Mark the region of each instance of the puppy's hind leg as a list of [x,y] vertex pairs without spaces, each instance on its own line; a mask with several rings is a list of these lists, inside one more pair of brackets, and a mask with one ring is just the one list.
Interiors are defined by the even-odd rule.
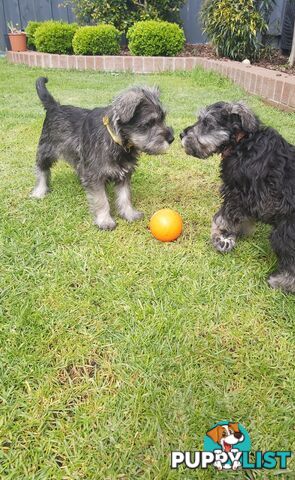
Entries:
[[133,208],[131,200],[130,179],[126,178],[121,182],[116,183],[116,190],[117,198],[116,202],[119,214],[123,218],[130,222],[140,219],[143,215],[143,213],[138,211]]
[[279,267],[277,271],[270,275],[268,282],[271,287],[275,289],[280,289],[286,292],[295,293],[295,218],[291,219],[283,220],[273,231],[271,235],[271,244],[278,257],[279,263]]
[[55,150],[45,148],[44,145],[39,145],[37,153],[36,170],[36,182],[35,186],[30,195],[30,196],[34,198],[41,199],[45,197],[45,196],[50,190],[49,181],[50,183],[50,169],[53,163],[57,160],[57,156],[54,151]]
[[103,182],[94,186],[86,187],[86,192],[90,208],[94,216],[94,222],[100,229],[105,230],[111,230],[115,229],[116,225],[110,214],[110,208],[107,196],[105,190],[105,186]]

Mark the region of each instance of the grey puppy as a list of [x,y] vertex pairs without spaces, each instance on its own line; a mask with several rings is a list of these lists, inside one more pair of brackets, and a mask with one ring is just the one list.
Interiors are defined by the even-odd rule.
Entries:
[[50,170],[53,164],[61,156],[74,167],[85,189],[95,224],[103,230],[114,229],[116,225],[110,213],[110,208],[105,188],[107,182],[114,181],[116,188],[117,206],[120,216],[130,222],[139,219],[143,214],[134,209],[131,201],[130,182],[132,173],[135,169],[140,151],[149,154],[164,154],[174,139],[173,130],[165,125],[165,112],[159,100],[159,90],[155,88],[136,86],[124,91],[108,106],[92,110],[59,104],[46,89],[47,78],[41,76],[36,83],[36,89],[46,111],[46,115],[37,151],[36,168],[37,178],[35,187],[30,195],[35,198],[43,198],[49,191]]
[[219,102],[201,110],[197,123],[186,128],[181,134],[182,144],[187,154],[200,158],[206,158],[215,153],[220,153],[222,157],[221,170],[222,185],[221,192],[223,201],[220,209],[213,218],[211,238],[215,248],[222,253],[230,252],[234,247],[238,236],[250,233],[256,220],[273,226],[270,238],[272,247],[278,258],[278,270],[271,274],[268,281],[271,287],[295,293],[295,146],[290,144],[274,129],[264,125],[254,113],[242,102],[231,103]]

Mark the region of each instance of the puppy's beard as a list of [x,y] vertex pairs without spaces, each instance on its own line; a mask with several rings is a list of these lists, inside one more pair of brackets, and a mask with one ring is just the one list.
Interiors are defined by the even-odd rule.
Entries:
[[169,147],[169,143],[167,141],[163,141],[159,146],[156,146],[149,149],[150,150],[145,152],[147,153],[156,155],[159,154],[165,154],[167,151]]
[[137,149],[142,152],[152,155],[165,154],[169,147],[169,143],[162,137],[156,137],[151,140],[149,139],[145,136],[133,134],[132,136],[131,134],[131,141],[135,147]]
[[196,144],[189,139],[188,137],[184,137],[181,141],[182,146],[188,155],[203,159],[208,157],[210,155],[206,155],[198,149]]
[[182,139],[181,143],[185,150],[187,154],[200,158],[204,159],[209,157],[218,151],[219,147],[227,141],[229,140],[229,136],[228,132],[224,131],[220,131],[218,132],[214,132],[214,134],[200,135],[198,136],[193,133],[190,133]]

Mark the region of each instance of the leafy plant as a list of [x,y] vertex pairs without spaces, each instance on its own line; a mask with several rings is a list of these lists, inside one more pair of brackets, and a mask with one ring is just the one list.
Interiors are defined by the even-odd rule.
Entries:
[[74,35],[78,27],[76,23],[68,24],[63,22],[53,21],[43,22],[35,31],[35,45],[37,50],[41,52],[64,54],[72,53],[72,43]]
[[98,23],[103,23],[112,24],[121,31],[126,32],[131,25],[140,20],[155,19],[161,19],[179,23],[180,19],[179,13],[181,8],[184,4],[186,0],[65,0],[64,4],[71,5],[78,20],[81,24]]
[[185,37],[182,29],[177,24],[161,21],[149,20],[147,21],[141,21],[136,23],[128,30],[127,37],[129,41],[129,49],[133,55],[162,56],[170,56],[178,54],[183,48],[185,41]]
[[261,12],[257,7],[257,3],[253,0],[205,0],[201,9],[201,19],[204,31],[217,49],[218,54],[236,60],[242,60],[246,58],[253,60],[258,56],[260,46],[259,35],[263,35],[267,30],[267,24]]
[[35,33],[38,27],[42,25],[44,22],[33,21],[29,21],[25,30],[27,35],[27,44],[28,48],[33,49],[35,48]]
[[112,25],[102,25],[96,26],[87,26],[79,28],[76,32],[73,39],[73,49],[75,54],[90,55],[114,55],[119,53],[120,49],[120,45],[121,33]]
[[10,22],[7,22],[7,26],[11,34],[12,33],[18,33],[16,34],[22,33],[21,29],[20,29],[18,24],[16,22],[15,26],[12,21],[8,21]]

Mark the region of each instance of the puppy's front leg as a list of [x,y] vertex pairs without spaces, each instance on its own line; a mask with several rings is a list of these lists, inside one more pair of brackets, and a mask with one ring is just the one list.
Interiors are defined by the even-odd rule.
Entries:
[[143,215],[143,213],[134,209],[132,205],[131,199],[130,182],[130,178],[126,178],[121,182],[116,183],[116,190],[117,198],[116,202],[119,214],[123,218],[130,222],[140,219]]
[[100,229],[105,230],[112,230],[117,226],[110,214],[110,208],[107,196],[105,190],[105,186],[103,183],[92,187],[88,187],[86,190],[88,200],[90,208],[94,216],[94,222]]
[[230,251],[234,248],[236,241],[237,233],[237,229],[233,225],[226,217],[221,210],[217,212],[213,218],[211,232],[211,238],[213,245],[218,251],[222,253],[226,253]]

